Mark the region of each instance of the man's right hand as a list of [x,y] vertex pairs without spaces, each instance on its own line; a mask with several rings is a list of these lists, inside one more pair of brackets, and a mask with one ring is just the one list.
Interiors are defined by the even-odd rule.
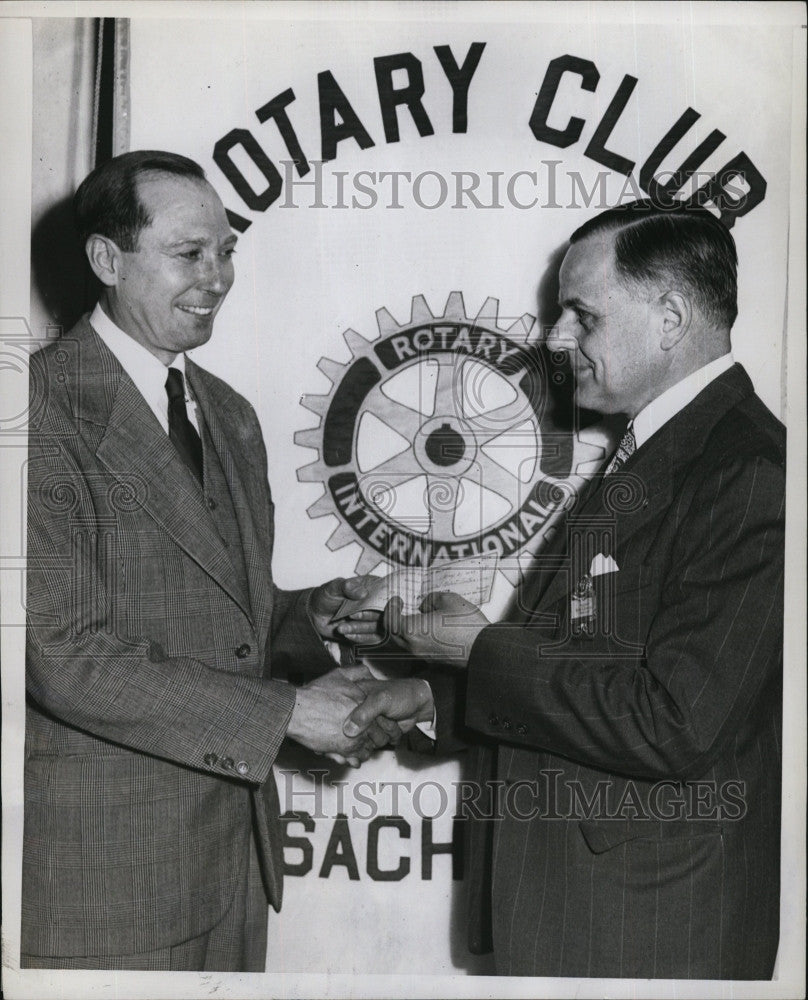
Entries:
[[296,690],[296,700],[286,735],[317,753],[327,755],[341,763],[346,762],[354,766],[368,759],[376,749],[397,741],[402,733],[397,724],[386,719],[379,720],[373,719],[357,733],[351,736],[345,734],[343,725],[347,717],[365,697],[365,692],[357,682],[374,680],[366,666],[337,668]]
[[347,737],[359,738],[364,734],[373,732],[374,725],[385,724],[385,720],[394,720],[405,734],[419,722],[433,722],[435,709],[432,691],[428,682],[421,678],[404,678],[389,680],[380,680],[361,678],[356,681],[367,695],[364,701],[353,710],[345,722],[343,732]]

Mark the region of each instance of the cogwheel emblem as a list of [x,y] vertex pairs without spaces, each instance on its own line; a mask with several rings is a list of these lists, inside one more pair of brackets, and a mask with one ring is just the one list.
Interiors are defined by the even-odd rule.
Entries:
[[369,573],[383,561],[404,566],[423,566],[496,552],[501,572],[516,583],[533,542],[573,494],[588,464],[602,460],[603,448],[569,433],[556,432],[548,422],[547,399],[548,374],[536,343],[538,335],[535,319],[527,313],[500,327],[498,299],[488,298],[474,318],[467,317],[461,292],[451,292],[442,315],[434,316],[422,295],[413,297],[410,321],[400,325],[384,307],[376,312],[379,337],[371,341],[349,328],[343,335],[352,356],[346,365],[323,356],[317,366],[333,384],[328,395],[303,395],[301,404],[321,418],[317,427],[296,432],[295,443],[318,451],[317,460],[296,470],[299,482],[323,482],[325,492],[307,510],[311,518],[335,514],[340,522],[326,544],[332,551],[356,541],[363,547],[355,571]]

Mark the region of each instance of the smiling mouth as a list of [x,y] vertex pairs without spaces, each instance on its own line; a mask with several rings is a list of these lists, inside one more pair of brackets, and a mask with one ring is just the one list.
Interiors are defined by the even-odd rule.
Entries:
[[205,317],[209,316],[213,313],[214,307],[209,307],[185,305],[179,305],[178,308],[182,311],[196,316]]

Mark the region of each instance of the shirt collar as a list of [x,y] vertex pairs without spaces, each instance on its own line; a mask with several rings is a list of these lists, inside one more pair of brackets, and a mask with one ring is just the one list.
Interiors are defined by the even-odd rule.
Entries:
[[[166,433],[168,433],[168,406],[165,386],[168,367],[113,322],[98,303],[90,316],[90,324],[119,362],[155,415]],[[185,354],[179,353],[170,366],[181,371],[185,381]]]
[[646,405],[636,416],[631,423],[637,447],[641,446],[666,423],[689,404],[697,395],[713,381],[733,366],[735,360],[730,352],[710,362],[687,376]]

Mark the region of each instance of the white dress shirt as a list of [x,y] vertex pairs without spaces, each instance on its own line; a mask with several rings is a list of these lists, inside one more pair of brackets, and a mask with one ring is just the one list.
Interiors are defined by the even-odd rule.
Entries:
[[[169,367],[117,326],[106,314],[99,303],[95,307],[89,319],[90,324],[119,362],[154,414],[166,434],[169,434],[168,409],[168,398],[166,388],[166,381]],[[185,375],[185,354],[177,354],[170,366],[182,372],[186,395],[186,403],[193,402]],[[198,433],[199,423],[195,405],[187,407],[188,417]]]

